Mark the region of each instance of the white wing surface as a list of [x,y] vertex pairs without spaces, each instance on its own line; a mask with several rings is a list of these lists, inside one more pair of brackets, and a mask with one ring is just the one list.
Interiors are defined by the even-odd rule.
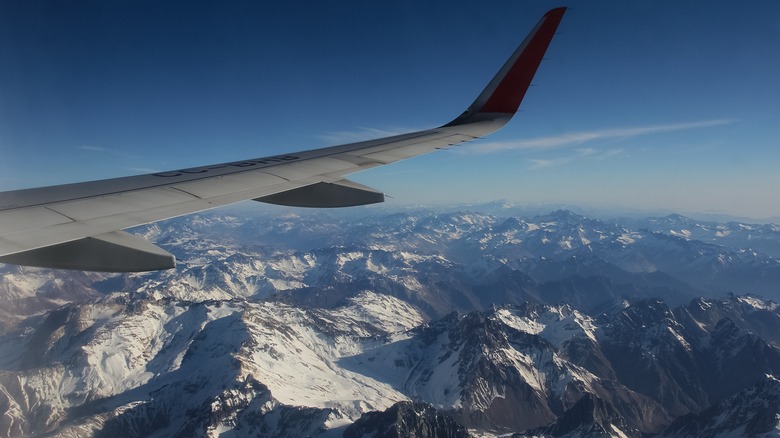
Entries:
[[137,176],[4,192],[0,193],[0,262],[53,268],[121,272],[156,270],[174,267],[175,261],[172,255],[142,238],[122,231],[126,228],[250,199],[277,204],[308,207],[339,207],[383,202],[384,194],[344,179],[345,175],[470,141],[498,130],[508,122],[517,110],[565,12],[565,8],[557,8],[546,13],[467,111],[451,122],[438,128],[373,140],[275,156]]

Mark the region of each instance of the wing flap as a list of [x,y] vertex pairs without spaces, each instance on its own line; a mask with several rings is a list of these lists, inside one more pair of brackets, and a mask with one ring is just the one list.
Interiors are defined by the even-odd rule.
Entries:
[[341,156],[329,156],[313,159],[303,160],[280,165],[264,169],[263,172],[274,175],[289,181],[295,181],[311,177],[313,175],[329,174],[334,173],[345,174],[354,172],[361,169],[356,163],[346,160],[341,159]]
[[[0,211],[0,223],[3,231],[2,236],[27,230],[38,230],[57,225],[74,221],[69,218],[57,213],[46,207],[39,206],[16,210]],[[2,237],[0,237],[0,242],[2,242]]]
[[180,204],[197,198],[191,194],[168,187],[158,187],[150,189],[109,195],[97,198],[88,198],[54,204],[48,208],[76,221],[85,221],[101,217],[115,216],[125,213],[161,206]]
[[188,193],[203,199],[213,198],[234,193],[238,193],[263,187],[267,187],[286,182],[286,180],[277,176],[259,171],[253,171],[221,176],[211,179],[205,179],[177,184],[173,185],[172,187],[183,192]]

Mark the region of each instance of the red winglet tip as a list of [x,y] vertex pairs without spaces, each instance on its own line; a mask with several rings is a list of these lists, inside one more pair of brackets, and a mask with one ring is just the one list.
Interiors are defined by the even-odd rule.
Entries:
[[566,10],[568,8],[566,7],[560,7],[549,10],[544,16],[545,17],[558,16],[562,16]]
[[515,60],[487,100],[478,111],[482,113],[508,113],[512,114],[516,112],[528,88],[562,18],[566,8],[561,7],[549,10],[522,46],[523,50]]

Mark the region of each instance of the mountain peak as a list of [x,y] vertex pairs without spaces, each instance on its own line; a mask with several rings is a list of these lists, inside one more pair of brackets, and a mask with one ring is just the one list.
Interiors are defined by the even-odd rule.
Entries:
[[358,438],[367,436],[382,437],[432,437],[465,438],[471,436],[465,428],[448,415],[438,411],[428,404],[403,401],[395,404],[383,412],[369,412],[364,414],[354,423],[346,428],[343,437],[348,438]]
[[628,425],[626,421],[614,407],[597,396],[590,394],[585,394],[569,409],[551,425],[526,432],[522,435],[537,436],[542,435],[581,437],[589,438],[618,436],[631,437],[642,437],[641,433]]
[[548,214],[540,217],[563,222],[568,224],[579,222],[587,218],[572,211],[567,209],[558,209]]

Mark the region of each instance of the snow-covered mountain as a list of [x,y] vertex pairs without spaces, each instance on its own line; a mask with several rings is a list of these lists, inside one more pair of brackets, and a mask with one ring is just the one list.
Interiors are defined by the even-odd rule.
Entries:
[[[516,431],[549,424],[569,409],[586,393],[607,400],[645,430],[653,430],[668,420],[663,408],[652,400],[628,389],[611,379],[598,376],[577,363],[588,353],[571,357],[566,353],[579,351],[565,348],[573,343],[590,345],[592,353],[598,355],[597,328],[590,318],[566,307],[522,307],[506,306],[492,309],[488,313],[474,312],[464,315],[456,313],[410,332],[412,338],[399,342],[395,342],[342,361],[344,366],[382,379],[413,399],[426,402],[451,414],[463,424],[472,429],[503,431]],[[642,406],[642,416],[638,415],[637,406]]]
[[[176,254],[180,263],[176,270],[143,274],[92,274],[0,266],[0,436],[357,436],[408,431],[461,437],[467,427],[472,433],[568,436],[637,436],[655,433],[706,409],[740,409],[718,405],[774,376],[780,376],[780,310],[774,302],[754,294],[780,295],[780,260],[750,248],[751,237],[732,231],[728,240],[681,235],[680,227],[633,228],[631,223],[589,219],[564,210],[525,219],[469,212],[418,212],[334,217],[321,214],[245,217],[214,213],[161,222],[134,230]],[[780,241],[770,228],[760,228],[766,248]],[[728,428],[748,417],[735,415]]]
[[[347,423],[366,411],[383,409],[406,397],[382,382],[337,366],[338,360],[398,336],[421,322],[420,314],[402,301],[382,295],[364,293],[343,307],[332,310],[305,310],[280,303],[237,300],[194,302],[136,296],[129,298],[116,294],[85,304],[65,306],[40,318],[16,336],[8,336],[0,346],[3,371],[0,375],[0,384],[8,409],[1,434],[11,436],[49,432],[84,434],[131,430],[133,435],[190,436],[237,427],[260,428],[264,423],[282,421],[272,418],[305,405],[314,429]],[[289,424],[273,426],[288,429],[301,421],[302,413],[296,413]],[[76,415],[76,425],[68,420]]]
[[[780,257],[780,245],[778,245],[780,233],[780,225],[774,224],[753,224],[734,222],[720,223],[694,220],[678,214],[674,214],[666,216],[642,219],[628,222],[633,228],[646,229],[681,237],[687,240],[696,240],[728,247],[748,247],[774,257]],[[745,245],[746,241],[750,245]]]

